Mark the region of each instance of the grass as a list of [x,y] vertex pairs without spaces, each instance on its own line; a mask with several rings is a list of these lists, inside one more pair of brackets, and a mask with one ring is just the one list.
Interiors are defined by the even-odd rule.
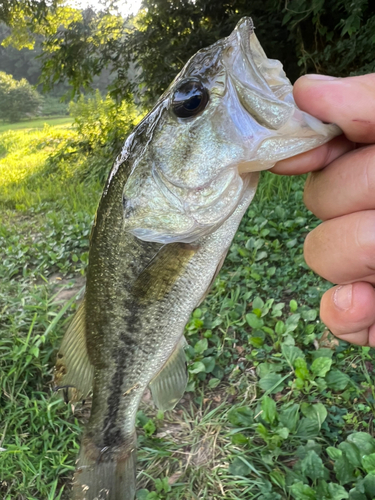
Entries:
[[0,122],[0,133],[5,132],[10,130],[31,129],[35,129],[37,128],[42,129],[46,124],[50,126],[67,126],[72,124],[73,119],[69,116],[52,116],[50,117],[46,117],[18,122],[14,123],[8,123]]
[[[147,395],[137,417],[139,440],[138,500],[226,500],[331,499],[370,500],[375,498],[375,441],[372,437],[374,404],[373,371],[373,350],[335,341],[318,319],[319,296],[331,285],[312,273],[304,263],[302,249],[304,237],[318,222],[305,208],[302,201],[302,179],[283,178],[265,174],[255,199],[241,224],[222,270],[205,302],[194,312],[186,328],[189,381],[188,391],[174,411],[163,414],[155,410]],[[3,500],[47,500],[67,498],[82,428],[90,410],[88,406],[67,407],[51,390],[52,371],[59,342],[77,305],[77,296],[81,293],[87,258],[89,233],[101,188],[94,182],[82,182],[79,172],[87,160],[68,159],[75,131],[46,127],[28,132],[8,131],[0,136],[0,277],[2,285],[0,292],[0,468],[1,472],[0,495]]]

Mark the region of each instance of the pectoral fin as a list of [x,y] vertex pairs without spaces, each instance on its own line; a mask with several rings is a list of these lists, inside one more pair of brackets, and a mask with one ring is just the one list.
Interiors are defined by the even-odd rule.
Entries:
[[149,383],[154,401],[158,408],[163,411],[173,409],[174,407],[182,397],[186,388],[188,378],[186,366],[186,359],[184,349],[187,341],[182,337],[172,354],[156,377]]
[[85,301],[83,301],[79,307],[64,337],[58,354],[55,368],[54,379],[55,389],[65,389],[66,399],[71,401],[75,401],[86,397],[90,391],[92,386],[94,370],[88,356],[85,334]]

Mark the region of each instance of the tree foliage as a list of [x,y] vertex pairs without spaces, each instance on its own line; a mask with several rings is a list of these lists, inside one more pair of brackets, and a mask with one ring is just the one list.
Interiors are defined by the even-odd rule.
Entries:
[[26,79],[16,80],[10,75],[0,71],[0,119],[11,122],[19,121],[22,118],[35,114],[42,102],[42,98],[38,92],[28,83]]
[[[280,59],[293,82],[301,73],[316,72],[342,76],[367,73],[375,70],[375,3],[371,0],[254,0],[250,3],[246,0],[143,0],[142,8],[138,15],[124,20],[113,9],[109,1],[105,10],[97,12],[92,10],[80,16],[70,12],[70,19],[66,11],[60,15],[61,25],[55,20],[52,24],[47,15],[40,20],[37,31],[44,34],[42,79],[46,89],[67,78],[74,91],[91,85],[94,77],[106,68],[115,76],[110,88],[112,96],[121,99],[132,93],[148,106],[162,93],[187,60],[198,50],[229,34],[239,19],[244,15],[253,17],[259,38],[269,57]],[[30,33],[29,20],[25,24]]]
[[78,139],[74,139],[56,154],[51,156],[49,161],[51,165],[61,165],[62,161],[72,162],[72,158],[77,158],[77,163],[83,159],[86,167],[82,169],[82,177],[97,180],[103,183],[113,162],[114,152],[119,152],[126,138],[134,127],[140,120],[142,116],[131,100],[124,100],[118,104],[108,95],[103,99],[98,89],[92,97],[80,96],[76,102],[70,102],[69,110],[74,119],[74,126],[78,133]]
[[6,25],[14,25],[15,21],[19,16],[19,12],[28,18],[30,22],[38,22],[42,20],[47,16],[49,12],[54,6],[56,0],[3,0],[0,4],[0,18]]

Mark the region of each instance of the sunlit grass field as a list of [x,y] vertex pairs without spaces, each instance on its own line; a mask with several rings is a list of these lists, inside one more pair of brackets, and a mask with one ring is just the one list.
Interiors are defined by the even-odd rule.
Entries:
[[73,120],[70,116],[57,116],[55,117],[45,117],[37,119],[29,120],[25,120],[20,122],[12,123],[5,123],[0,121],[0,133],[10,130],[28,129],[43,128],[46,124],[50,126],[70,126]]
[[[277,500],[286,499],[309,500],[371,500],[375,498],[375,440],[373,435],[374,387],[374,351],[334,340],[318,319],[319,298],[329,284],[312,273],[304,263],[302,249],[304,237],[318,222],[305,208],[302,201],[303,179],[283,178],[265,174],[255,199],[242,222],[222,270],[205,302],[194,312],[186,328],[189,390],[174,411],[163,414],[157,411],[146,394],[138,416],[138,500]],[[90,229],[102,187],[94,180],[79,175],[90,159],[72,156],[76,130],[49,126],[42,129],[12,130],[0,134],[0,498],[6,500],[50,500],[67,498],[83,425],[89,414],[89,405],[66,406],[51,389],[53,367],[59,342],[83,292]]]

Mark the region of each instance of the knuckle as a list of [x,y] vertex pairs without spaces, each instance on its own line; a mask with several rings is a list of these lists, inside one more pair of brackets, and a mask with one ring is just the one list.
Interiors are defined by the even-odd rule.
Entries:
[[316,228],[307,235],[304,242],[304,255],[305,261],[309,268],[313,270],[315,270],[315,265],[316,247],[315,242],[314,244],[316,232],[318,228]]
[[359,215],[356,219],[354,231],[354,241],[356,248],[359,253],[358,256],[368,268],[372,271],[375,269],[375,210],[370,210],[359,214]]
[[359,154],[361,155],[361,162],[363,166],[363,175],[362,177],[364,185],[363,188],[363,196],[367,199],[372,199],[374,195],[375,187],[375,157],[374,159],[375,151],[375,146],[370,146],[362,149]]

